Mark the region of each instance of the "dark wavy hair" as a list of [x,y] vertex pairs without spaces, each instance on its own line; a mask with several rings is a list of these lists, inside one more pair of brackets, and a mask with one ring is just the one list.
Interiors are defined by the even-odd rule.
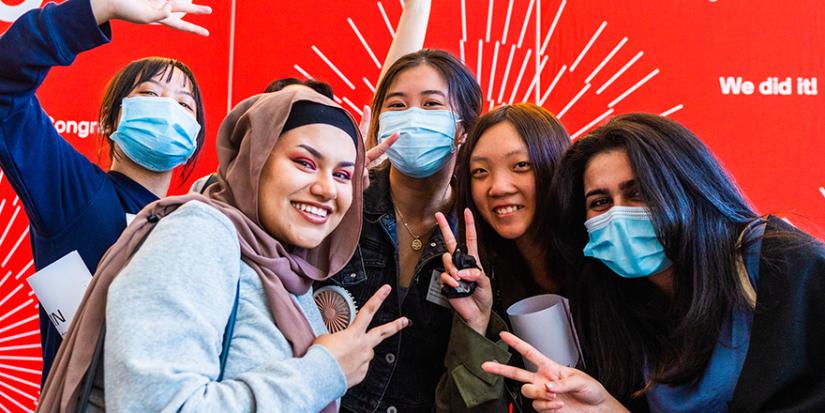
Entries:
[[196,120],[201,127],[196,140],[197,144],[195,151],[180,172],[181,182],[185,181],[193,171],[203,145],[206,131],[205,112],[200,89],[193,73],[189,67],[180,61],[175,59],[162,57],[147,57],[132,62],[123,68],[111,79],[106,88],[99,112],[100,135],[102,139],[109,147],[109,158],[114,159],[114,148],[110,136],[116,130],[116,126],[119,119],[122,100],[130,94],[137,85],[157,77],[164,78],[166,82],[170,81],[175,68],[184,73],[191,85],[191,89],[196,105]]
[[[527,147],[528,154],[535,181],[535,212],[529,236],[538,239],[534,230],[539,224],[547,219],[551,210],[546,205],[546,199],[556,166],[565,151],[571,145],[568,133],[562,124],[552,113],[541,107],[531,103],[518,103],[499,107],[481,116],[469,133],[457,165],[457,198],[458,212],[468,207],[476,218],[479,240],[479,248],[482,261],[490,262],[492,252],[507,257],[519,257],[513,241],[502,238],[481,216],[472,198],[472,177],[470,171],[470,163],[472,154],[480,139],[490,128],[505,122],[510,124],[516,131]],[[463,214],[459,213],[460,224],[458,228],[464,229]]]
[[400,73],[408,69],[424,64],[429,65],[438,71],[447,80],[450,105],[460,118],[465,131],[471,130],[482,110],[482,91],[477,81],[470,70],[459,60],[446,51],[435,49],[422,49],[403,56],[391,65],[377,86],[371,107],[373,114],[367,139],[367,149],[374,147],[377,143],[377,136],[379,121],[379,115],[390,86]]
[[[563,260],[568,275],[579,278],[571,294],[571,302],[588,369],[614,396],[627,400],[639,395],[653,382],[673,385],[694,383],[700,379],[715,347],[725,318],[735,305],[748,305],[744,286],[737,270],[737,240],[744,228],[757,217],[720,163],[697,137],[682,125],[658,115],[629,114],[617,117],[578,141],[567,151],[554,178],[549,205],[553,214],[550,246]],[[673,297],[668,297],[645,278],[629,280],[616,275],[598,260],[583,257],[582,250],[588,240],[584,225],[586,208],[584,196],[583,176],[590,160],[596,155],[617,150],[626,151],[643,197],[650,210],[657,235],[673,265]],[[643,377],[646,362],[650,380],[645,384]]]
[[332,87],[327,83],[312,79],[302,80],[292,77],[287,78],[282,78],[272,81],[265,90],[265,93],[271,93],[279,91],[288,86],[295,85],[302,85],[310,88],[330,99],[334,99],[334,95]]

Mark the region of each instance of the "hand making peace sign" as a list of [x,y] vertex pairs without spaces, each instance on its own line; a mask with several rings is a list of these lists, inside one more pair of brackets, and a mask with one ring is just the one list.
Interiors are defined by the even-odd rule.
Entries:
[[[386,153],[390,146],[391,146],[397,141],[400,136],[400,133],[395,133],[388,138],[366,152],[365,161],[365,168],[363,176],[363,188],[366,189],[369,185],[369,176],[368,169],[382,156]],[[359,127],[362,137],[366,137],[368,133],[371,120],[371,106],[365,105],[363,109],[363,113]]]
[[370,362],[374,356],[374,348],[387,338],[395,334],[409,325],[409,320],[405,317],[401,317],[391,322],[367,330],[374,316],[392,289],[389,285],[384,285],[374,294],[358,312],[352,323],[348,328],[333,334],[328,334],[317,337],[314,343],[325,347],[336,359],[345,375],[348,388],[360,383],[366,376]]
[[493,299],[491,283],[481,267],[478,251],[477,236],[473,214],[469,209],[464,209],[466,248],[468,254],[474,257],[479,268],[474,268],[458,270],[452,261],[452,255],[458,244],[446,218],[443,213],[436,213],[436,219],[449,252],[442,255],[445,271],[441,276],[441,283],[457,288],[459,279],[477,283],[477,287],[471,295],[466,297],[449,299],[450,304],[468,325],[481,335],[485,335],[490,317]]
[[511,333],[501,332],[501,339],[516,350],[527,360],[537,367],[537,372],[531,372],[523,369],[494,362],[486,362],[482,365],[482,369],[489,373],[498,375],[525,383],[522,387],[521,391],[523,395],[533,400],[532,407],[540,413],[593,412],[624,412],[628,411],[616,399],[612,397],[598,381],[580,370],[561,365],[546,357],[533,347]]

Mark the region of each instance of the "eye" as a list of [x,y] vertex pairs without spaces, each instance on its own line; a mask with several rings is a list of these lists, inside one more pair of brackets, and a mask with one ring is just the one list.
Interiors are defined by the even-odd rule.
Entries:
[[302,167],[306,169],[313,170],[317,169],[315,163],[310,160],[306,158],[297,158],[292,160],[294,162]]
[[515,164],[513,168],[516,171],[527,171],[531,169],[531,165],[530,162],[526,161],[520,161]]
[[486,176],[488,171],[482,168],[473,168],[475,169],[471,169],[470,173],[472,178],[476,179],[480,179]]
[[188,104],[189,103],[183,102],[179,102],[180,105],[189,111],[194,113],[194,111],[193,107]]
[[608,209],[611,202],[611,199],[607,197],[600,197],[591,200],[588,205],[589,208],[595,210],[604,210]]
[[385,108],[392,109],[402,109],[406,107],[406,106],[403,102],[397,101],[393,101],[395,102],[388,102],[385,106]]
[[442,107],[445,105],[441,102],[436,100],[429,100],[424,103],[424,107]]
[[338,179],[344,181],[350,181],[352,177],[350,172],[344,170],[340,170],[333,173],[333,176]]
[[141,90],[143,91],[139,91],[138,94],[144,96],[152,96],[156,97],[159,96],[155,91],[149,90]]

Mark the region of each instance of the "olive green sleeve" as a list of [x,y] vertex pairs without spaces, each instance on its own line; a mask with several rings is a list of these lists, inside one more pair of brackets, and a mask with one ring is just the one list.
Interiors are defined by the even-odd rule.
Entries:
[[452,325],[450,338],[445,359],[446,371],[440,380],[436,392],[436,411],[453,413],[462,412],[508,412],[503,378],[483,371],[480,365],[486,361],[496,361],[506,365],[511,357],[506,344],[499,339],[499,333],[508,329],[506,324],[498,315],[492,313],[486,337],[479,334],[465,323],[458,315],[454,315]]

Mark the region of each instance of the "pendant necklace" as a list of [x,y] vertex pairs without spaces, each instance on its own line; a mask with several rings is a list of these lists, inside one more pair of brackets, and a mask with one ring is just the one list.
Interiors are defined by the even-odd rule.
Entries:
[[[397,206],[393,205],[395,211],[402,224],[406,230],[413,239],[411,242],[410,246],[412,250],[418,252],[423,248],[423,243],[421,240],[421,236],[415,234],[410,228]],[[448,190],[450,189],[450,185],[446,185],[444,193],[441,198],[444,199]],[[433,228],[438,225],[436,223]]]
[[409,234],[413,239],[410,246],[416,252],[420,251],[423,247],[423,243],[419,235],[417,235],[411,230],[400,211],[397,207],[393,206],[404,227]]

